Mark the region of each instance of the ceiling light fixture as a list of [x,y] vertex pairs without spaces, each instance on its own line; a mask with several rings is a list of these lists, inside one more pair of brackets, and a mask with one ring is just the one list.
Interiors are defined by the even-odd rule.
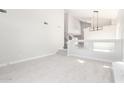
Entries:
[[100,11],[93,11],[93,14],[91,26],[89,29],[91,31],[96,31],[104,29],[103,28],[102,26],[99,26],[99,14],[98,16],[99,12]]

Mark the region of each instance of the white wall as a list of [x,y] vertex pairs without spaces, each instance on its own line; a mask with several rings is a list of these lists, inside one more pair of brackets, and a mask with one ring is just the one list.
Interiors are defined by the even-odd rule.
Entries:
[[121,34],[122,44],[122,50],[123,62],[124,60],[124,9],[120,9],[118,14],[118,18],[119,30]]
[[[0,64],[10,63],[8,62],[10,62],[24,59],[39,56],[43,56],[48,54],[55,53],[58,49],[63,47],[64,39],[64,11],[62,10],[41,10],[43,9],[37,10],[21,10],[15,9],[17,10],[6,10],[9,12],[6,14],[0,14]],[[48,22],[48,25],[44,25],[44,21]]]
[[84,32],[84,39],[87,40],[97,40],[110,39],[116,39],[117,38],[116,34],[117,36],[116,31],[117,33],[117,26],[115,25],[108,25],[110,26],[105,26],[104,25],[103,30],[95,31],[89,31],[89,28],[85,29]]
[[96,31],[92,32],[94,31],[90,31],[86,30],[84,33],[86,34],[84,34],[85,40],[114,40],[112,41],[117,40],[119,41],[115,41],[114,46],[109,46],[108,44],[108,46],[104,44],[101,46],[106,47],[113,47],[113,52],[108,53],[100,52],[96,52],[98,51],[94,52],[96,51],[91,52],[92,57],[106,59],[106,60],[115,61],[121,60],[122,55],[121,54],[121,47],[120,36],[118,30],[119,32],[117,25],[108,25],[110,26],[105,26],[104,25],[103,30],[100,31]]
[[68,33],[73,33],[71,34],[79,35],[81,32],[80,21],[76,18],[70,14],[68,16]]

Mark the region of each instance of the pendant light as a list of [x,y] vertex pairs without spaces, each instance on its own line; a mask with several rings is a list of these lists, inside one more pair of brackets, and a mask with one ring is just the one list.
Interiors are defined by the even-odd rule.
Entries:
[[91,31],[96,31],[104,29],[103,28],[102,26],[99,26],[99,14],[98,16],[99,12],[100,11],[93,11],[93,14],[91,26],[89,29]]

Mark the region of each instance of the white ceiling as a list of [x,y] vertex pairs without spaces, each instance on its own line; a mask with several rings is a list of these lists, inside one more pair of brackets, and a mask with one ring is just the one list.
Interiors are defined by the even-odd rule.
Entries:
[[[68,11],[68,12],[77,17],[82,18],[87,18],[88,19],[92,17],[93,13],[93,11],[96,9],[70,9],[66,11]],[[113,10],[115,9],[103,9],[105,10],[101,9],[97,9],[99,12],[99,18],[108,19],[116,19],[117,18],[118,10],[118,9]]]

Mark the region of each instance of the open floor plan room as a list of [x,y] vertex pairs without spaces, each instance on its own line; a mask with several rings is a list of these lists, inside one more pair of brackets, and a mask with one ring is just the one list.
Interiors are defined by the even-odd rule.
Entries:
[[124,9],[0,9],[0,83],[119,83],[124,83],[124,48]]

